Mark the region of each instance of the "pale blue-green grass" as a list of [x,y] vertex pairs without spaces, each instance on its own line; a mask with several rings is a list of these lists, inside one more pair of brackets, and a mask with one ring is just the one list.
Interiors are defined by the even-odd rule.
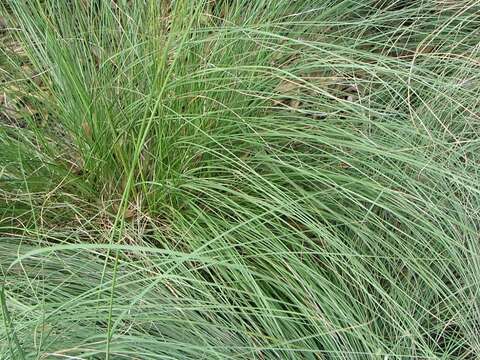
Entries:
[[246,0],[109,1],[8,0],[1,9],[10,26],[1,34],[3,103],[0,126],[0,264],[2,273],[0,359],[477,359],[480,352],[480,301],[479,184],[480,6],[477,0],[378,1]]

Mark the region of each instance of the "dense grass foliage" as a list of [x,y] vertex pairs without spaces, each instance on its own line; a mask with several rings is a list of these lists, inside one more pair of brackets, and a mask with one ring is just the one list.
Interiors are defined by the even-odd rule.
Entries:
[[5,25],[1,31],[0,198],[0,266],[1,272],[0,359],[477,359],[480,352],[480,126],[480,4],[478,0],[208,0],[71,0],[6,0],[1,6]]

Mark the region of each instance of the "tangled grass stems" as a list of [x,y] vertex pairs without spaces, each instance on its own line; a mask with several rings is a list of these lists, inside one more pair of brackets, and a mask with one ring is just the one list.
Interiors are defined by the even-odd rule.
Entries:
[[0,267],[2,271],[0,349],[1,359],[58,358],[99,359],[475,359],[480,350],[479,247],[479,170],[478,159],[480,6],[476,0],[370,1],[205,0],[149,1],[35,1],[10,0],[1,5],[10,27],[0,34],[3,94],[0,118]]

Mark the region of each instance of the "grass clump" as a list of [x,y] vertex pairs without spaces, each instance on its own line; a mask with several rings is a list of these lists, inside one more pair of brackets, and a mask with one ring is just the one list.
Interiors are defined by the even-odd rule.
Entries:
[[2,33],[2,113],[0,119],[0,262],[2,270],[0,348],[1,359],[373,359],[475,359],[480,352],[479,243],[479,47],[480,9],[478,1],[310,1],[271,0],[83,1],[35,1],[9,0],[1,7],[8,26]]

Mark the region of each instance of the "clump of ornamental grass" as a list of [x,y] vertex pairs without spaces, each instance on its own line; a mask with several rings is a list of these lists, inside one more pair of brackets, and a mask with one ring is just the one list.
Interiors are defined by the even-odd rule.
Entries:
[[2,94],[0,122],[0,245],[1,293],[0,358],[9,359],[473,359],[480,353],[480,297],[479,188],[480,8],[477,0],[371,1],[256,0],[96,1],[35,1],[9,0],[0,6],[8,25],[0,33]]

